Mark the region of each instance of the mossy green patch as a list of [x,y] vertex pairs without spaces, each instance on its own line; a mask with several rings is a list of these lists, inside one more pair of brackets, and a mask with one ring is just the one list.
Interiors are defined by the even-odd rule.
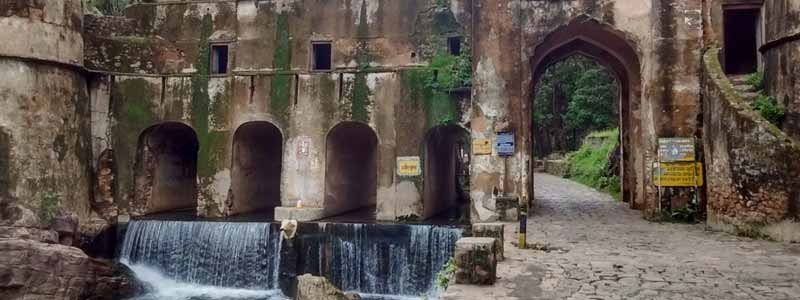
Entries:
[[119,174],[117,191],[127,193],[129,188],[133,188],[133,169],[139,137],[144,130],[158,121],[158,117],[154,111],[155,105],[152,101],[158,94],[144,78],[135,78],[133,79],[125,79],[114,83],[114,88],[112,92],[112,114],[115,120],[112,130],[112,145],[118,165],[117,169]]
[[[213,31],[213,24],[211,15],[206,15],[202,18],[200,37],[198,44],[198,56],[195,64],[197,71],[191,78],[192,88],[190,113],[191,123],[196,132],[200,147],[198,155],[198,166],[197,170],[200,177],[208,177],[213,176],[221,165],[227,141],[227,132],[214,131],[210,125],[210,119],[221,120],[223,114],[227,114],[227,109],[217,108],[219,110],[212,112],[211,99],[208,89],[209,81],[210,50],[208,44],[208,40]],[[221,106],[227,104],[222,102]]]
[[405,84],[413,101],[418,104],[421,100],[426,117],[426,130],[436,126],[458,121],[458,103],[451,95],[451,91],[458,88],[470,86],[471,82],[471,58],[465,54],[455,56],[441,52],[432,58],[431,63],[426,67],[404,71],[403,76]]
[[350,116],[352,120],[369,123],[369,107],[371,103],[369,98],[371,93],[367,84],[368,76],[367,72],[370,67],[370,56],[368,46],[369,30],[368,26],[366,1],[362,1],[357,30],[357,34],[358,42],[356,48],[356,60],[358,69],[355,75],[352,86],[348,95],[350,102]]
[[[288,121],[290,114],[291,92],[292,76],[288,74],[284,74],[278,73],[271,78],[271,86],[269,107],[272,114],[283,128],[288,128]],[[289,71],[291,68],[291,53],[289,23],[289,17],[287,12],[283,12],[277,16],[276,21],[275,49],[273,55],[273,68],[277,71]]]
[[333,127],[332,121],[335,117],[337,108],[336,103],[336,81],[329,76],[320,74],[318,83],[319,91],[318,99],[320,99],[320,107],[322,114],[322,128],[328,129]]

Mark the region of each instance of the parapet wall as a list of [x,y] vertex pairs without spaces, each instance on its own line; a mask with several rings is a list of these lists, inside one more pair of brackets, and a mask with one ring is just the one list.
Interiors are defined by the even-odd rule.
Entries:
[[798,217],[798,206],[800,202],[800,146],[754,111],[735,90],[723,72],[718,58],[719,49],[710,49],[704,56],[704,74],[703,101],[706,169],[707,177],[708,223],[716,228],[741,234],[761,236],[766,235],[779,240],[792,239],[784,235],[792,231],[780,232],[778,224],[786,220]]

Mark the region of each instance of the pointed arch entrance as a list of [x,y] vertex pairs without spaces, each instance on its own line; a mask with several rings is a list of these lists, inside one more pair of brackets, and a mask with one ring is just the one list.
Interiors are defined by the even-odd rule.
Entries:
[[638,208],[642,204],[644,193],[644,154],[640,112],[641,100],[641,70],[639,56],[633,43],[626,38],[625,34],[608,25],[588,17],[582,16],[555,30],[537,45],[530,60],[530,64],[533,75],[531,83],[530,98],[534,95],[538,84],[548,67],[576,54],[586,56],[605,66],[616,78],[619,84],[619,115],[622,169],[620,168],[623,200],[630,203],[631,208]]

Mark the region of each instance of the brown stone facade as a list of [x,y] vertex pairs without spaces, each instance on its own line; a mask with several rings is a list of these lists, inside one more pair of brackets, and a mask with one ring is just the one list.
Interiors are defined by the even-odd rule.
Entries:
[[[4,25],[28,29],[27,39],[5,30],[6,39],[25,41],[0,45],[1,64],[19,80],[4,88],[13,109],[1,117],[0,153],[10,161],[0,174],[5,194],[33,205],[39,198],[33,188],[52,186],[64,191],[64,202],[85,221],[93,215],[112,222],[118,216],[139,216],[171,209],[187,209],[203,216],[227,216],[262,209],[309,209],[314,219],[353,208],[374,206],[377,220],[421,219],[458,206],[469,211],[472,222],[496,221],[501,217],[497,199],[532,200],[532,99],[537,79],[548,66],[569,55],[586,55],[608,67],[623,87],[620,99],[623,144],[622,173],[625,202],[651,216],[658,214],[662,203],[693,196],[691,189],[657,189],[652,180],[658,137],[693,137],[702,142],[719,135],[704,128],[702,50],[720,39],[721,1],[636,0],[526,1],[432,0],[392,1],[368,0],[305,1],[152,1],[131,4],[116,16],[83,15],[80,0],[51,2],[19,1],[2,8]],[[785,103],[789,117],[784,129],[792,136],[797,88],[791,67],[795,52],[796,4],[787,0],[766,3],[762,10],[766,19],[765,40],[785,41],[763,50],[768,89]],[[475,154],[460,139],[433,132],[466,132],[470,140],[494,141],[499,132],[513,132],[516,152],[509,156]],[[439,142],[460,152],[458,162],[441,160],[444,167],[460,166],[458,182],[432,180],[428,147]],[[330,68],[314,69],[317,44],[329,47]],[[397,163],[418,160],[420,173],[401,174]],[[344,193],[360,183],[367,189],[365,193]],[[43,162],[50,174],[25,162]],[[344,123],[365,129],[337,131]],[[787,10],[791,18],[778,20],[777,14]],[[33,131],[17,124],[44,126]],[[454,42],[464,54],[452,55]],[[257,199],[262,192],[279,199]],[[237,135],[244,127],[255,131]],[[48,39],[56,33],[65,39]],[[252,153],[270,153],[268,158]]]

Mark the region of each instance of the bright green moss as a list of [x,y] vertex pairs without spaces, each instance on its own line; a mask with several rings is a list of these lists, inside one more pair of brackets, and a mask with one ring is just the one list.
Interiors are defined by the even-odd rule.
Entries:
[[[271,87],[269,107],[274,117],[281,123],[282,127],[287,128],[287,124],[290,113],[289,109],[291,101],[291,87],[292,79],[290,74],[279,74],[273,76],[271,80]],[[275,48],[273,56],[273,68],[277,71],[289,71],[291,68],[291,52],[288,13],[285,12],[278,15],[276,22],[276,33]]]

